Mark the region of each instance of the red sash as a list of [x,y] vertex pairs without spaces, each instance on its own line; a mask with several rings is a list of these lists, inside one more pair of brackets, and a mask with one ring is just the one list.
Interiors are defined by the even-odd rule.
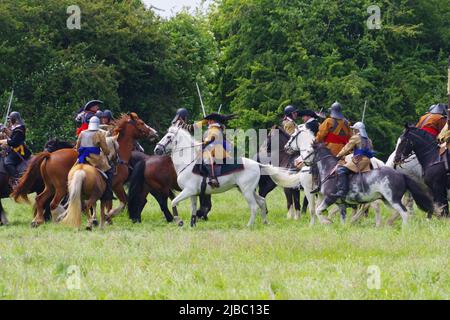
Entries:
[[87,123],[83,123],[78,129],[77,127],[76,134],[78,136],[79,136],[81,132],[86,130],[88,129],[88,125]]
[[327,143],[343,144],[344,145],[348,143],[349,139],[349,137],[345,136],[340,136],[332,133],[328,133],[324,141]]
[[420,128],[425,131],[426,131],[436,137],[439,133],[438,130],[434,129],[436,128],[428,127],[422,127],[424,128]]

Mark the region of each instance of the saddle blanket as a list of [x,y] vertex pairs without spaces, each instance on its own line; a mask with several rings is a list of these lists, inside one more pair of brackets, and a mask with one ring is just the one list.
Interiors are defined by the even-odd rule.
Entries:
[[[226,164],[214,165],[217,166],[221,166],[220,175],[217,177],[229,175],[236,172],[241,171],[245,168],[243,164],[233,163],[235,164]],[[206,168],[204,167],[209,164],[206,164],[198,163],[200,164],[195,164],[192,171],[193,173],[194,174],[202,176],[207,176],[208,172]]]

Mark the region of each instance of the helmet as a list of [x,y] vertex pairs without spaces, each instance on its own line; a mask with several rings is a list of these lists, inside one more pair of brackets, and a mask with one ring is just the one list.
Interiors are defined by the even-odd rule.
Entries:
[[331,106],[329,110],[330,112],[330,116],[333,118],[340,119],[344,119],[344,117],[342,114],[342,107],[340,103],[336,101]]
[[103,103],[103,101],[97,100],[92,100],[88,102],[87,101],[86,105],[85,105],[83,110],[86,111],[90,110],[90,108],[96,105],[104,104]]
[[446,105],[442,103],[438,103],[440,104],[432,105],[429,109],[429,113],[434,114],[439,114],[446,115],[447,109],[447,105]]
[[290,116],[292,113],[297,112],[299,111],[293,106],[291,105],[287,105],[289,106],[285,107],[284,111],[284,115],[286,116]]
[[189,117],[189,113],[187,109],[185,108],[179,108],[176,113],[176,115],[172,121],[172,124],[176,122],[180,119],[184,120],[182,121],[187,121],[188,117]]
[[109,110],[105,110],[104,112],[103,110],[101,117],[104,118],[108,118],[110,121],[113,117],[113,115],[111,111]]
[[103,112],[100,110],[98,111],[97,111],[95,115],[96,117],[101,118],[103,116]]
[[367,132],[365,127],[364,123],[360,122],[357,122],[352,126],[349,127],[352,129],[358,130],[360,135],[365,138],[368,138]]
[[19,124],[23,125],[23,121],[19,112],[14,111],[9,114],[8,119],[11,123]]
[[100,120],[99,119],[97,116],[94,116],[90,118],[88,128],[89,131],[98,131],[99,129]]

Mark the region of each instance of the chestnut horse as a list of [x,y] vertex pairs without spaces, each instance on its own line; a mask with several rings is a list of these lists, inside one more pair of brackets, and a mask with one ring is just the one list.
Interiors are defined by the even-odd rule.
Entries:
[[[89,212],[91,208],[95,208],[96,203],[102,196],[106,189],[106,182],[101,173],[93,166],[84,164],[80,164],[73,167],[70,171],[68,177],[68,191],[69,195],[68,206],[64,218],[61,223],[71,227],[80,228],[82,211],[84,209],[86,214],[88,223],[87,230],[92,230],[93,219]],[[100,208],[100,227],[104,228],[105,218],[106,201],[102,200]],[[87,200],[83,206],[82,204],[82,200]]]
[[[36,196],[36,204],[37,212],[32,224],[33,227],[37,227],[44,222],[43,211],[44,204],[48,199],[52,198],[50,209],[58,213],[62,213],[63,209],[60,205],[62,199],[66,196],[67,192],[68,173],[77,161],[77,151],[73,149],[63,149],[53,153],[45,152],[36,155],[36,159],[30,166],[29,170],[34,172],[35,168],[40,168],[40,172],[45,184],[44,191]],[[120,160],[116,168],[116,172],[113,178],[113,190],[121,203],[118,208],[112,210],[112,201],[107,202],[108,215],[108,219],[119,213],[126,205],[127,201],[127,197],[123,186],[128,178],[128,164],[136,140],[145,138],[155,139],[158,133],[138,117],[136,113],[131,113],[128,115],[122,115],[115,123],[114,134],[119,136],[117,140],[119,147],[118,151]],[[38,175],[28,176],[24,175],[22,183],[28,185],[32,185],[35,179],[40,177]],[[27,194],[15,194],[15,199],[26,198]]]
[[[146,198],[149,193],[156,199],[167,221],[172,222],[174,218],[168,208],[167,202],[169,197],[172,201],[175,198],[174,191],[181,191],[177,181],[177,175],[172,160],[170,156],[150,156],[140,152],[133,152],[132,161],[133,159],[133,171],[129,180],[129,197],[128,206],[129,218],[135,223],[140,223],[143,209],[147,202]],[[204,197],[200,197],[200,209],[197,214],[199,218],[207,219],[207,215],[211,209],[211,195],[204,195]],[[177,208],[173,206],[172,210],[175,217],[175,221],[179,226],[183,226],[183,221],[179,218]]]

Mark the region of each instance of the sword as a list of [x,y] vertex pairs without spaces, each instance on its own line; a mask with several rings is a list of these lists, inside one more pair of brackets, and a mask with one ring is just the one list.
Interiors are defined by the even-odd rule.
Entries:
[[14,89],[12,89],[8,105],[7,110],[5,117],[4,126],[8,125],[7,124],[8,115],[9,115],[12,103],[12,101],[14,93]]
[[204,117],[206,117],[206,113],[202,98],[201,93],[197,82],[196,85],[200,101]]

